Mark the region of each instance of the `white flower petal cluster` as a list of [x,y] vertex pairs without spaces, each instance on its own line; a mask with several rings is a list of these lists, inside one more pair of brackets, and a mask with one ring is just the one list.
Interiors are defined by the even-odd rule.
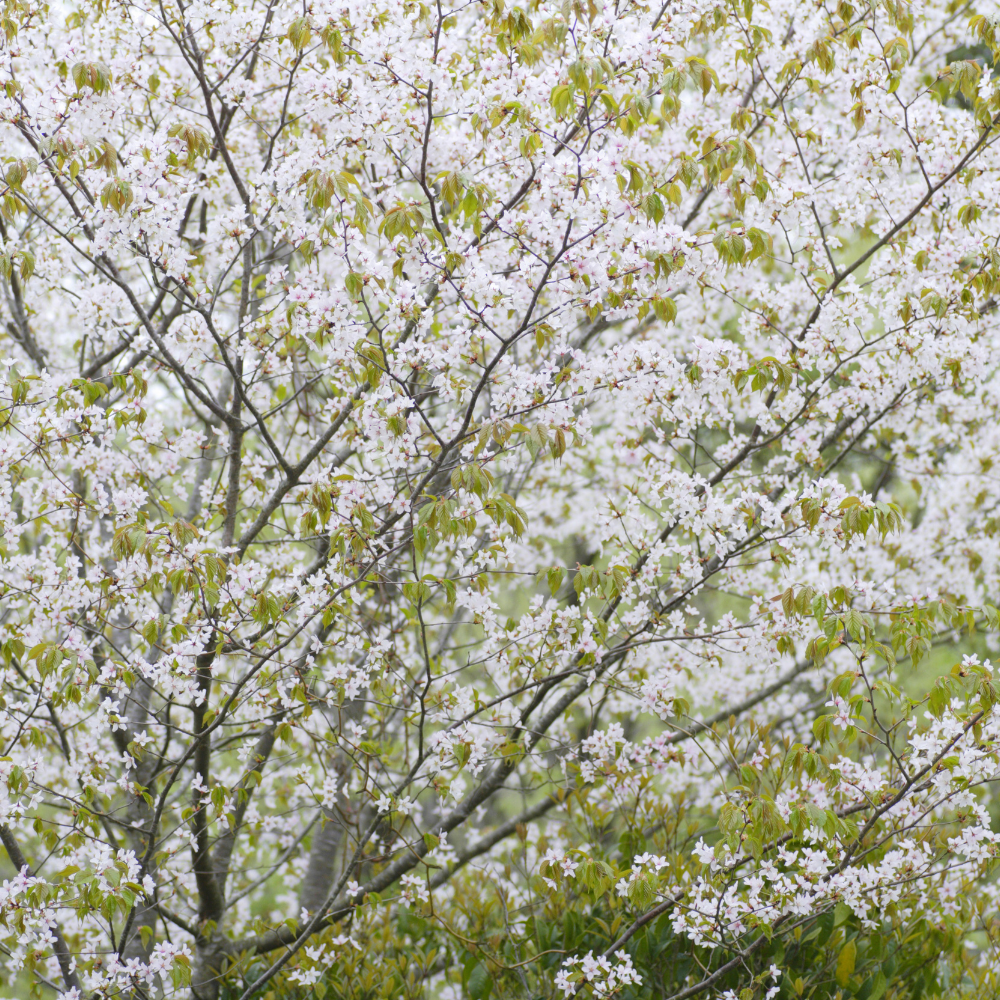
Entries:
[[[303,6],[247,0],[105,0],[73,10],[39,0],[8,0],[0,14],[0,834],[9,864],[0,894],[0,993],[33,982],[60,996],[257,996],[284,988],[330,996],[607,996],[645,989],[718,997],[796,992],[913,995],[959,974],[979,996],[997,993],[1000,968],[982,943],[996,939],[1000,710],[993,663],[1000,645],[1000,24],[989,0],[848,2],[319,0]],[[908,964],[894,956],[931,940],[950,952]]]

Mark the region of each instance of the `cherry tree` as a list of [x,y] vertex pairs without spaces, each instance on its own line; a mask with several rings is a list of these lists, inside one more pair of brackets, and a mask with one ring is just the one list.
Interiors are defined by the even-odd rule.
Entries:
[[0,109],[2,380],[0,384],[0,836],[8,862],[0,895],[0,973],[7,996],[251,998],[740,997],[994,996],[1000,987],[996,880],[1000,713],[990,657],[1000,646],[1000,337],[1000,87],[993,71],[1000,25],[988,0],[479,0],[78,0],[4,0]]

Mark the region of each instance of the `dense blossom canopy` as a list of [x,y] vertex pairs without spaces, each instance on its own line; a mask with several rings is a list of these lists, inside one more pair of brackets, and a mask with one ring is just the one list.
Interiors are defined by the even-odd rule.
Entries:
[[9,861],[0,893],[0,990],[5,996],[254,998],[809,997],[995,996],[1000,986],[995,884],[1000,717],[990,652],[1000,648],[1000,335],[1000,81],[992,73],[1000,29],[991,0],[303,0],[2,0],[0,80],[0,387],[0,837]]

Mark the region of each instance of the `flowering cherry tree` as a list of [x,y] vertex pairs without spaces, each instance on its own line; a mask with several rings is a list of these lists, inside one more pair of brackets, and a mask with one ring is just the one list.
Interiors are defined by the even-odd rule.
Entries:
[[0,112],[0,354],[0,842],[0,971],[5,996],[250,998],[727,998],[993,996],[1000,987],[996,881],[1000,712],[991,657],[1000,646],[1000,344],[995,313],[1000,286],[1000,25],[989,0],[478,0],[78,0],[3,0]]

